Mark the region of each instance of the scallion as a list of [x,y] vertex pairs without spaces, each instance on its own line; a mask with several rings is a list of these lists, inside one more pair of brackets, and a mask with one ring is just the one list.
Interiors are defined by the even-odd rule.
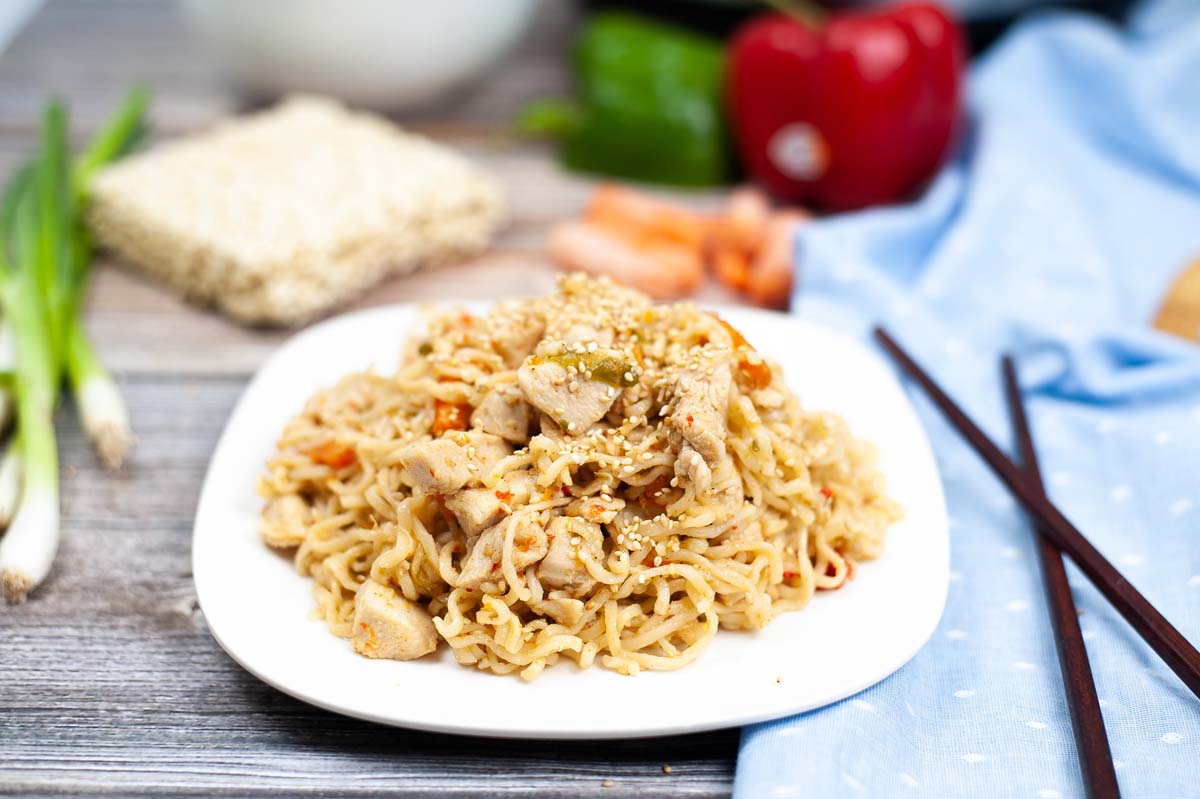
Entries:
[[16,416],[16,434],[0,469],[0,515],[7,497],[20,497],[9,502],[11,522],[0,544],[0,580],[9,601],[20,601],[48,574],[59,540],[59,469],[53,415],[64,376],[69,376],[85,427],[105,462],[119,467],[131,440],[127,414],[115,384],[98,360],[84,331],[81,316],[93,246],[82,221],[91,179],[100,168],[123,153],[141,133],[146,93],[132,92],[111,122],[102,130],[73,165],[68,152],[66,111],[58,102],[51,102],[44,112],[39,152],[33,161],[18,171],[8,186],[0,216],[0,305],[13,342],[14,356],[10,381]]
[[15,514],[20,498],[22,461],[19,443],[14,440],[8,447],[0,461],[0,528],[7,528]]

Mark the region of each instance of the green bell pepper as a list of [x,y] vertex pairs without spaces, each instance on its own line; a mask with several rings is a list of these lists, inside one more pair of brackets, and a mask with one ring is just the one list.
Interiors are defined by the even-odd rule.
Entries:
[[684,186],[705,186],[727,182],[732,174],[732,157],[723,106],[723,50],[719,41],[624,12],[607,12],[593,16],[584,26],[575,51],[577,102],[541,101],[524,110],[519,127],[530,133],[548,134],[563,140],[559,158],[567,168],[647,182]]

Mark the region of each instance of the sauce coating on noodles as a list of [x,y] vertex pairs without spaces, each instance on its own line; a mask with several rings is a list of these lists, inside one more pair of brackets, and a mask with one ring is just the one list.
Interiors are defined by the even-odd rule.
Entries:
[[459,311],[432,314],[394,374],[357,373],[316,394],[286,426],[259,487],[265,497],[261,534],[270,546],[295,549],[295,566],[313,580],[318,615],[365,656],[410,659],[448,645],[459,663],[501,674],[518,672],[528,680],[565,657],[583,667],[596,663],[626,674],[679,668],[697,658],[719,629],[758,629],[780,613],[803,608],[816,590],[842,587],[858,561],[877,557],[900,508],[886,496],[870,445],[854,437],[838,416],[803,409],[778,370],[725,322],[686,303],[655,306],[644,296],[601,279],[569,274],[549,297],[502,304],[482,318]]

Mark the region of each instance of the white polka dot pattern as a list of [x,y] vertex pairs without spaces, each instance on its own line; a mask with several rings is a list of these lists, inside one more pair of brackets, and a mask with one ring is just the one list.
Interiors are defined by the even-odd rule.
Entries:
[[[1057,507],[1193,642],[1200,634],[1200,349],[1153,332],[1147,324],[1176,271],[1200,254],[1195,222],[1200,215],[1200,137],[1200,108],[1192,101],[1200,55],[1200,5],[1140,0],[1135,46],[1115,27],[1083,24],[1069,13],[1020,23],[972,68],[973,133],[962,155],[913,203],[817,220],[800,231],[797,312],[857,333],[881,322],[1000,445],[1012,453],[1011,429],[997,373],[1000,353],[1015,353],[1047,491]],[[978,457],[915,388],[913,400],[932,442],[951,517],[951,573],[943,619],[927,645],[900,671],[854,698],[874,707],[866,712],[854,700],[744,732],[734,799],[770,799],[773,785],[802,786],[804,797],[935,797],[949,799],[1082,799],[1084,792],[1039,565],[1028,520]],[[1195,700],[1070,562],[1066,567],[1098,689],[1124,797],[1195,797],[1200,728]],[[1169,7],[1176,13],[1168,35],[1155,38],[1141,25]]]

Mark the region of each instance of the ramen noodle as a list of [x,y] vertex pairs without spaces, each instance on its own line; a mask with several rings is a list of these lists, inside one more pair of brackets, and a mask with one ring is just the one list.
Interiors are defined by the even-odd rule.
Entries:
[[432,653],[445,640],[459,663],[502,674],[516,671],[529,680],[564,657],[585,668],[596,662],[624,674],[680,668],[698,657],[720,628],[759,630],[780,613],[803,608],[817,590],[840,588],[852,576],[856,562],[877,557],[900,508],[886,496],[871,446],[853,436],[839,416],[804,410],[776,366],[719,317],[686,303],[662,305],[607,280],[569,274],[546,298],[502,303],[485,316],[458,310],[430,314],[424,331],[408,342],[396,373],[359,372],[316,394],[285,428],[259,487],[266,500],[260,531],[268,545],[294,549],[295,567],[313,579],[318,616],[364,656],[409,659]]

